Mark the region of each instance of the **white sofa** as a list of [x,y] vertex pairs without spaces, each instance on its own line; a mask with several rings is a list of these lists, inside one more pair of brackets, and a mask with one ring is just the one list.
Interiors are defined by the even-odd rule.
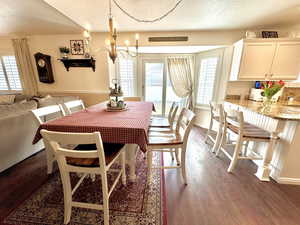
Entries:
[[30,111],[39,107],[56,104],[60,104],[64,102],[72,100],[77,99],[77,97],[67,96],[69,97],[57,97],[35,98],[35,100],[30,100],[24,101],[25,96],[18,96],[17,100],[14,104],[8,105],[0,105],[0,172],[1,172],[10,167],[32,155],[44,148],[43,142],[40,141],[34,145],[32,143],[33,139],[38,127],[37,122]]

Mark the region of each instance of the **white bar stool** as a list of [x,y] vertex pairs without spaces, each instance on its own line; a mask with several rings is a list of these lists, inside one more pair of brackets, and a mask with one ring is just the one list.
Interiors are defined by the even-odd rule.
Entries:
[[[230,173],[233,171],[236,166],[238,160],[250,159],[253,160],[263,160],[262,165],[258,169],[255,175],[262,181],[269,181],[269,175],[271,171],[269,167],[269,163],[272,151],[276,143],[279,138],[276,133],[271,133],[254,125],[245,122],[243,113],[244,112],[229,108],[224,110],[224,123],[221,142],[218,149],[216,153],[218,157],[221,151],[229,158],[231,162],[227,171]],[[247,146],[249,141],[254,142],[265,142],[269,144],[263,156],[260,155],[253,150],[247,151]],[[227,151],[226,146],[228,146],[226,143],[228,133],[234,133],[237,137],[234,150],[232,155]],[[246,145],[245,151],[242,151],[244,142]]]
[[[213,145],[212,152],[216,152],[220,144],[222,138],[223,124],[224,119],[223,116],[224,115],[223,110],[223,105],[221,104],[217,104],[213,102],[210,102],[210,113],[211,117],[210,118],[210,122],[209,126],[205,139],[205,143],[207,144],[209,138],[213,143]],[[218,130],[216,134],[215,134],[213,130],[213,126],[215,122],[218,123]]]

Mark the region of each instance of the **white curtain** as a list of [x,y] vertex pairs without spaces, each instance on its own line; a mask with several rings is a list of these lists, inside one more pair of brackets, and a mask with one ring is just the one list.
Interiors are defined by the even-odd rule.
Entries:
[[168,69],[169,74],[171,83],[173,90],[178,97],[185,98],[187,99],[187,107],[192,110],[194,106],[193,100],[194,88],[193,77],[194,79],[194,58],[191,56],[186,56],[184,57],[170,57],[167,59]]
[[14,39],[12,40],[15,54],[16,60],[18,67],[23,90],[23,93],[27,95],[37,95],[37,90],[38,92],[36,78],[34,72],[31,59],[31,55],[29,49],[29,48],[26,37],[21,39]]

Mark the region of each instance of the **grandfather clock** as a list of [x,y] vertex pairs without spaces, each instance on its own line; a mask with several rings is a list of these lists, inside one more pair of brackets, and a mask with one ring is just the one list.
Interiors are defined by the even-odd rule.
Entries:
[[51,63],[51,56],[43,54],[39,52],[34,55],[36,62],[37,69],[39,78],[39,81],[45,83],[54,83],[54,79],[53,74]]

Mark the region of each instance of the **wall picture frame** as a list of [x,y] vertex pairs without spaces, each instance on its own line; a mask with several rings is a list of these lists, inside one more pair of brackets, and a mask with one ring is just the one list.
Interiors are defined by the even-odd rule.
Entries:
[[70,44],[71,54],[74,55],[84,55],[84,41],[82,40],[70,40]]

